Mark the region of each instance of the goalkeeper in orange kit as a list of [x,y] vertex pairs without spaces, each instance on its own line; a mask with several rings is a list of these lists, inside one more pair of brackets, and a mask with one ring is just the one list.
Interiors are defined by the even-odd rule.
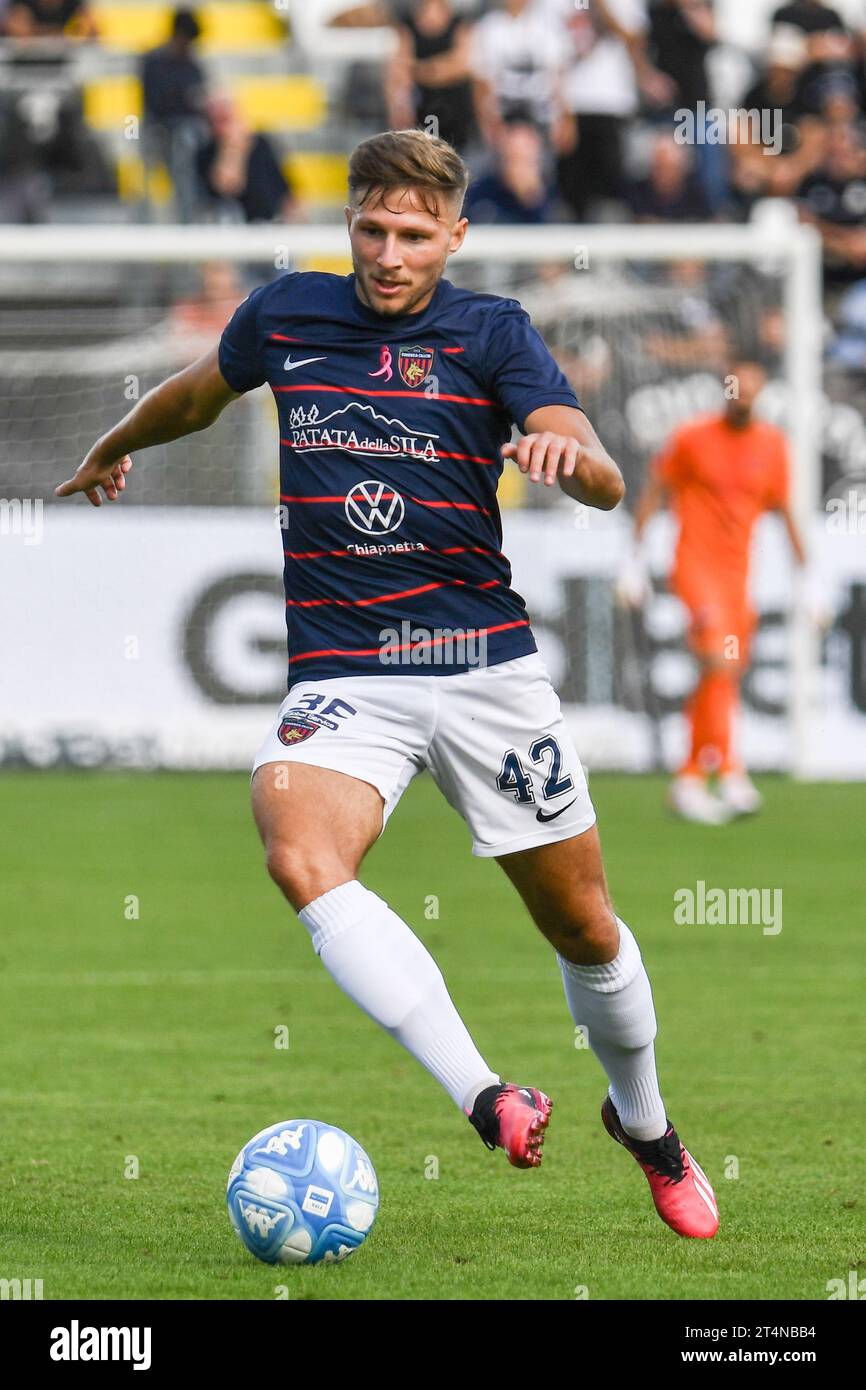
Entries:
[[[651,464],[649,479],[636,510],[635,533],[638,544],[652,515],[669,505],[679,521],[679,535],[669,585],[689,611],[689,643],[699,663],[698,682],[685,708],[690,730],[690,748],[671,788],[670,808],[687,819],[713,824],[760,809],[761,799],[738,757],[733,738],[741,678],[748,664],[750,643],[757,620],[748,597],[749,550],[754,523],[766,511],[777,511],[783,519],[798,566],[806,563],[803,544],[791,510],[787,439],[779,428],[754,416],[754,403],[767,381],[763,367],[755,361],[739,359],[731,364],[730,373],[738,388],[721,413],[703,416],[679,427]],[[629,602],[639,601],[642,579],[635,567],[621,582],[619,595]],[[711,790],[710,777],[716,777],[716,791]]]

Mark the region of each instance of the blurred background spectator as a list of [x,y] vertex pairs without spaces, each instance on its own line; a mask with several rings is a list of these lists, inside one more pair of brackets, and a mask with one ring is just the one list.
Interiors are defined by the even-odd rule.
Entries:
[[657,135],[653,145],[648,176],[633,181],[628,187],[628,204],[636,220],[644,222],[654,221],[691,222],[707,220],[710,214],[706,197],[693,169],[691,148],[676,142],[670,132]]
[[611,215],[611,209],[597,209],[598,200],[624,201],[624,140],[629,121],[638,113],[642,89],[656,101],[671,100],[674,84],[650,64],[646,51],[647,16],[645,0],[595,0],[591,6],[577,9],[570,0],[538,0],[548,34],[559,35],[555,46],[564,56],[564,102],[575,128],[559,144],[558,182],[561,195],[574,217],[581,221],[591,213]]
[[513,121],[502,124],[496,137],[496,147],[491,167],[474,180],[468,193],[465,212],[473,223],[502,225],[539,224],[551,221],[555,213],[555,192],[548,174],[547,157],[543,136],[537,127],[525,121]]
[[471,73],[470,26],[454,9],[449,0],[416,0],[412,4],[401,6],[396,17],[398,47],[389,67],[387,81],[389,126],[395,129],[418,125],[447,140],[463,152],[472,138],[474,124]]
[[236,266],[226,261],[210,261],[201,266],[199,290],[177,300],[170,309],[168,327],[177,361],[192,362],[209,348],[218,337],[237,306],[245,296],[246,292]]
[[207,209],[230,219],[237,217],[249,222],[292,220],[297,212],[291,191],[270,143],[263,134],[249,131],[230,96],[220,95],[211,98],[206,105],[210,135],[196,153],[196,165]]
[[201,118],[205,87],[204,71],[194,55],[194,46],[200,35],[200,26],[193,13],[187,10],[178,10],[173,15],[171,36],[168,42],[145,54],[141,64],[141,81],[143,94],[145,157],[148,167],[163,164],[167,167],[177,195],[177,213],[180,221],[190,221],[194,213],[193,160],[201,129]]
[[798,192],[802,217],[818,227],[824,248],[825,280],[828,288],[843,286],[866,276],[866,150],[860,131],[851,124],[835,123],[825,130],[823,155],[817,168],[803,180]]
[[[713,105],[708,62],[718,38],[715,16],[710,0],[653,0],[649,14],[648,50],[655,68],[671,81],[672,90],[663,100],[656,102],[657,119],[667,121],[673,118],[676,110],[686,109],[697,112],[700,102],[706,107]],[[727,201],[729,182],[727,151],[725,145],[702,142],[695,146],[695,172],[702,191],[706,215],[719,214]]]
[[523,120],[532,123],[557,147],[571,146],[574,140],[573,124],[565,107],[562,88],[563,66],[562,38],[545,7],[536,0],[501,0],[500,4],[488,12],[477,24],[473,32],[472,53],[478,123],[485,142],[495,148],[505,121]]
[[12,38],[93,38],[96,32],[94,20],[83,0],[14,0],[5,13],[4,32]]

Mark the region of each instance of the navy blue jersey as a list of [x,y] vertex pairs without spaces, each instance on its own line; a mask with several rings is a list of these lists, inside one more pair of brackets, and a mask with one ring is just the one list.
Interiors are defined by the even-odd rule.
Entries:
[[496,491],[503,464],[500,449],[533,410],[548,404],[578,405],[576,396],[518,302],[458,288],[442,279],[426,310],[394,319],[378,315],[358,300],[353,276],[293,272],[255,290],[237,310],[221,336],[219,367],[230,388],[241,393],[267,382],[274,393],[279,417],[289,681],[345,675],[456,674],[478,663],[469,647],[453,640],[452,633],[482,635],[485,664],[491,665],[536,651],[524,602],[511,587],[511,569],[501,550],[502,534]]

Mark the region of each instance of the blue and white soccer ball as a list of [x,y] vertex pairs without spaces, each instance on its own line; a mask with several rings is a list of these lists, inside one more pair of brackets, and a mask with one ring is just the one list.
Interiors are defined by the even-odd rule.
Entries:
[[342,1260],[363,1243],[374,1222],[379,1202],[378,1183],[371,1160],[357,1142],[342,1130],[319,1121],[301,1119],[282,1122],[259,1132],[239,1153],[229,1172],[227,1191],[228,1214],[234,1229],[246,1248],[261,1261],[273,1264],[332,1262]]

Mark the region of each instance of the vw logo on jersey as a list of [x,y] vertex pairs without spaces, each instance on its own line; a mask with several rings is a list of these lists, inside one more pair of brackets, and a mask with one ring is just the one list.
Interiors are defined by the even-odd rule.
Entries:
[[422,384],[428,376],[432,368],[434,357],[434,350],[417,346],[400,349],[398,357],[398,367],[401,378],[410,388],[414,388]]
[[357,530],[366,534],[383,535],[395,530],[401,525],[405,514],[405,506],[402,496],[389,485],[377,480],[367,480],[355,485],[346,496],[344,507],[347,520]]

